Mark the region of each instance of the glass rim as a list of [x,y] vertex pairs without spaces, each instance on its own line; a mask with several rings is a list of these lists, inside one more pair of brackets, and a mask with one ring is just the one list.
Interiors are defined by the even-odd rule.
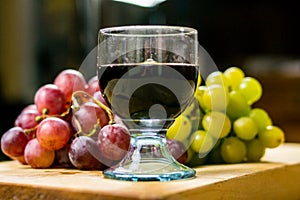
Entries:
[[[181,36],[186,35],[197,35],[198,31],[195,28],[183,26],[162,25],[129,25],[127,26],[118,26],[102,28],[99,30],[99,34],[106,36],[127,37],[159,37]],[[132,30],[153,30],[151,31],[164,30],[168,32],[162,32],[154,33],[156,32],[148,33],[136,33],[128,32],[124,33],[123,31],[129,31]]]

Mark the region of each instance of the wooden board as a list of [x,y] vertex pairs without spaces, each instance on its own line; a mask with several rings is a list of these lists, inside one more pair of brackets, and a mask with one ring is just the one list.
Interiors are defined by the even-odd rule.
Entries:
[[32,169],[28,166],[22,165],[14,161],[8,161],[0,163],[0,199],[33,200],[37,199],[46,200],[63,200],[76,199],[80,200],[95,199],[158,199],[179,200],[193,199],[197,200],[206,199],[300,199],[300,144],[292,143],[286,143],[279,147],[274,149],[268,149],[261,163],[225,164],[227,165],[206,165],[195,168],[197,173],[195,178],[187,180],[164,182],[133,182],[112,180],[103,178],[101,171],[87,171],[64,169]]

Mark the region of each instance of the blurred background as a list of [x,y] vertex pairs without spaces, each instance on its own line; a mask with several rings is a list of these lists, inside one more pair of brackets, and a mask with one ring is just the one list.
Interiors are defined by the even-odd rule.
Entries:
[[[140,0],[123,2],[111,0],[0,0],[0,110],[0,136],[7,130],[13,126],[15,118],[25,106],[32,103],[35,91],[42,85],[53,81],[55,76],[63,69],[68,68],[78,69],[86,56],[97,44],[97,33],[100,28],[112,26],[135,24],[163,24],[195,27],[199,32],[199,43],[207,50],[221,71],[231,66],[241,67],[247,75],[255,77],[261,81],[264,91],[262,99],[254,106],[266,108],[274,122],[286,132],[286,141],[300,142],[299,127],[300,117],[300,30],[299,21],[300,17],[299,6],[296,1],[281,0],[277,1],[258,0],[246,1],[230,0],[226,1],[208,0]],[[133,5],[132,2],[144,3],[142,5]]]

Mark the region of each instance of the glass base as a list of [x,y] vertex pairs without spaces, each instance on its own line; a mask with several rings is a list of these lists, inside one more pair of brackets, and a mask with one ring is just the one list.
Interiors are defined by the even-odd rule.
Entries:
[[153,161],[145,161],[139,164],[139,168],[137,170],[133,171],[130,170],[130,165],[122,167],[115,168],[111,168],[104,171],[104,176],[108,178],[120,180],[131,181],[164,181],[179,180],[193,177],[195,174],[195,170],[192,169],[180,164],[175,164],[175,163],[171,164],[165,161],[151,160]]
[[115,166],[105,170],[103,173],[106,178],[129,181],[165,181],[178,180],[190,178],[195,175],[195,170],[192,169],[176,161],[172,156],[168,150],[165,137],[162,135],[151,135],[143,136],[139,135],[131,138],[131,149],[125,157],[119,164]]

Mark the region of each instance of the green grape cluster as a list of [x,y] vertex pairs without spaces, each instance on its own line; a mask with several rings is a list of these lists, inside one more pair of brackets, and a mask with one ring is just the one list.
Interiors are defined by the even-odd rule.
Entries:
[[224,72],[218,71],[213,72],[207,76],[205,82],[198,81],[198,85],[195,94],[195,98],[191,104],[175,121],[167,132],[167,139],[176,139],[182,142],[187,147],[188,156],[186,164],[193,167],[206,163],[227,163],[258,162],[262,158],[265,152],[266,148],[275,148],[284,142],[285,138],[283,130],[279,127],[274,125],[271,118],[265,109],[256,107],[254,105],[262,96],[263,92],[261,83],[256,78],[252,77],[246,76],[243,70],[237,67],[229,67]]

